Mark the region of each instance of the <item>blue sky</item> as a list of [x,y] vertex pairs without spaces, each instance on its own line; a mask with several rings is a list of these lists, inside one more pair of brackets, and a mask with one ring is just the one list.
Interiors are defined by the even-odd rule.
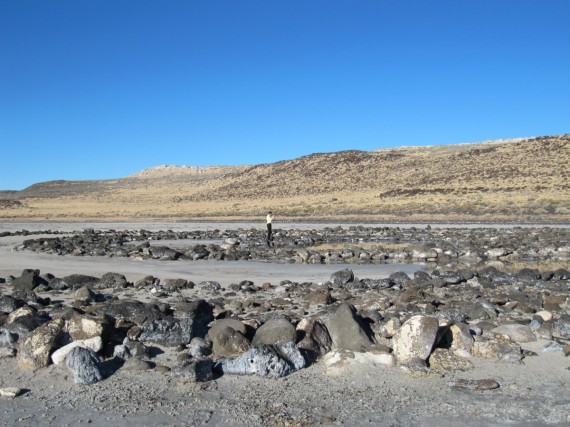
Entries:
[[313,153],[356,149],[365,150],[408,145],[436,145],[525,136],[570,133],[570,0],[480,0],[476,1],[372,0],[152,0],[0,0],[0,189],[21,189],[39,181],[118,178],[161,164],[206,166],[268,163]]

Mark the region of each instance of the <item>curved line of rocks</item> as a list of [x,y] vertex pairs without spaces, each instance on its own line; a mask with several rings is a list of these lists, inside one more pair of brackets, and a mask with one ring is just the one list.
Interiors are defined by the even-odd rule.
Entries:
[[[69,236],[30,239],[17,246],[15,250],[28,250],[59,255],[125,257],[136,259],[179,260],[183,261],[200,260],[259,260],[288,263],[330,264],[379,263],[395,262],[402,263],[428,262],[437,265],[473,266],[493,262],[524,262],[528,263],[558,261],[566,262],[570,260],[570,230],[551,228],[520,228],[504,229],[486,228],[468,229],[446,228],[437,229],[425,228],[401,228],[352,226],[347,228],[340,227],[309,231],[299,230],[275,230],[274,246],[268,248],[265,239],[265,231],[258,229],[223,230],[180,232],[168,231],[152,232],[143,230],[133,231],[98,231],[91,229]],[[162,240],[194,240],[199,243],[180,248],[157,244]],[[200,240],[223,240],[222,244],[210,243],[201,245]]]

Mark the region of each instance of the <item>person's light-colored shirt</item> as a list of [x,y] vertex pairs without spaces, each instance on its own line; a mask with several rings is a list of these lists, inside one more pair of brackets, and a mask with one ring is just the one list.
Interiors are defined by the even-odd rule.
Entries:
[[267,223],[270,224],[272,223],[272,220],[274,215],[272,214],[268,214],[267,217]]

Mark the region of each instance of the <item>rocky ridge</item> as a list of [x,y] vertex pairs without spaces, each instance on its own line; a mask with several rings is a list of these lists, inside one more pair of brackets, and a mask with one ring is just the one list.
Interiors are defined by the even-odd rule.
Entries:
[[440,221],[487,221],[562,222],[570,220],[570,176],[566,170],[570,156],[570,135],[559,135],[514,140],[498,143],[462,144],[446,146],[408,147],[367,152],[352,150],[330,153],[317,153],[295,159],[251,166],[194,168],[190,167],[158,167],[126,178],[100,181],[54,181],[36,184],[19,192],[2,192],[2,200],[20,201],[20,205],[6,202],[1,204],[1,217],[8,219],[26,218],[128,220],[147,218],[174,220],[193,218],[251,218],[271,209],[285,219],[342,219],[415,221],[419,220]]

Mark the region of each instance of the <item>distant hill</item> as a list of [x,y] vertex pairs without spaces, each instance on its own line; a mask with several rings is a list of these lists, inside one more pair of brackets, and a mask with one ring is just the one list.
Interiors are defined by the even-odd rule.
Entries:
[[53,181],[35,184],[19,192],[0,192],[0,200],[12,200],[20,203],[0,203],[0,219],[121,220],[245,219],[262,216],[267,209],[273,209],[284,219],[443,221],[483,220],[534,221],[570,221],[570,135],[562,135],[426,147],[404,147],[366,152],[354,150],[329,153],[317,153],[290,160],[250,166],[158,166],[121,179],[90,181]]

